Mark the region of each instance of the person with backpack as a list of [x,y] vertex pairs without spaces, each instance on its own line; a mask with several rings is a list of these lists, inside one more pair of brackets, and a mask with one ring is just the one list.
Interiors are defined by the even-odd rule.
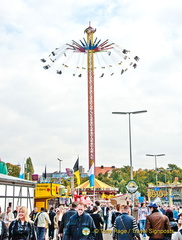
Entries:
[[44,238],[46,230],[46,224],[48,224],[46,223],[51,224],[51,222],[48,214],[47,213],[45,208],[43,206],[41,209],[41,213],[40,211],[36,216],[35,221],[34,219],[34,224],[37,225],[37,229],[38,239],[40,240],[44,240]]

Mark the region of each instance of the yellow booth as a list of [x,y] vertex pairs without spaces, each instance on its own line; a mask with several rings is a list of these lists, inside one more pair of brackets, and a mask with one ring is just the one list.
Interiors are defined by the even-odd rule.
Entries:
[[55,206],[60,204],[59,198],[69,198],[71,197],[67,196],[66,195],[65,187],[64,186],[60,184],[50,183],[39,183],[41,184],[37,184],[35,190],[34,202],[34,206],[38,207],[38,211],[40,211],[41,207],[43,207],[47,209],[49,209],[50,206]]

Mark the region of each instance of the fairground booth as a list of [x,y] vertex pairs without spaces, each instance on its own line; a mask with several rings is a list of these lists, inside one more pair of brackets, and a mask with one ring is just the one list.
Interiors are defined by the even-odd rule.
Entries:
[[79,201],[81,197],[82,198],[86,198],[85,199],[89,197],[92,201],[93,199],[98,200],[107,200],[114,197],[117,193],[118,192],[118,188],[114,188],[103,182],[95,178],[95,182],[94,187],[90,187],[90,185],[89,180],[85,182],[78,187],[76,188],[75,201]]

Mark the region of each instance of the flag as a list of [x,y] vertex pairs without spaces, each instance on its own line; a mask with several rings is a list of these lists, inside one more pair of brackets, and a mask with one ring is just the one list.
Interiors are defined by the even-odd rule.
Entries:
[[46,164],[45,166],[45,172],[43,174],[44,179],[48,178],[47,177],[46,170]]
[[94,185],[95,178],[94,171],[94,163],[93,163],[88,172],[89,179],[90,185],[90,187],[94,187],[95,183]]
[[75,175],[77,180],[77,184],[80,185],[80,177],[79,164],[79,158],[78,158],[74,165],[73,169],[74,171],[74,175]]
[[25,176],[25,172],[24,174],[25,170],[24,172],[25,168],[25,161],[24,161],[21,166],[19,177],[19,178],[24,179]]

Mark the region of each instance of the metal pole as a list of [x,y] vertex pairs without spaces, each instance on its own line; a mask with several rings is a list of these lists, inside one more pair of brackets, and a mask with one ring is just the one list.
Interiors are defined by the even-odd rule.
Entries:
[[158,185],[158,181],[157,168],[157,158],[155,154],[155,164],[156,178],[156,187]]
[[130,155],[130,180],[133,180],[133,172],[132,157],[132,150],[131,135],[131,125],[130,114],[132,113],[128,113],[129,117],[129,141]]
[[146,156],[156,157],[155,158],[155,164],[156,178],[156,185],[158,185],[158,181],[157,168],[157,157],[161,156],[165,156],[165,154],[156,154],[158,155],[150,154],[146,154]]
[[61,162],[64,161],[58,158],[57,159],[59,162],[59,173],[61,173]]

